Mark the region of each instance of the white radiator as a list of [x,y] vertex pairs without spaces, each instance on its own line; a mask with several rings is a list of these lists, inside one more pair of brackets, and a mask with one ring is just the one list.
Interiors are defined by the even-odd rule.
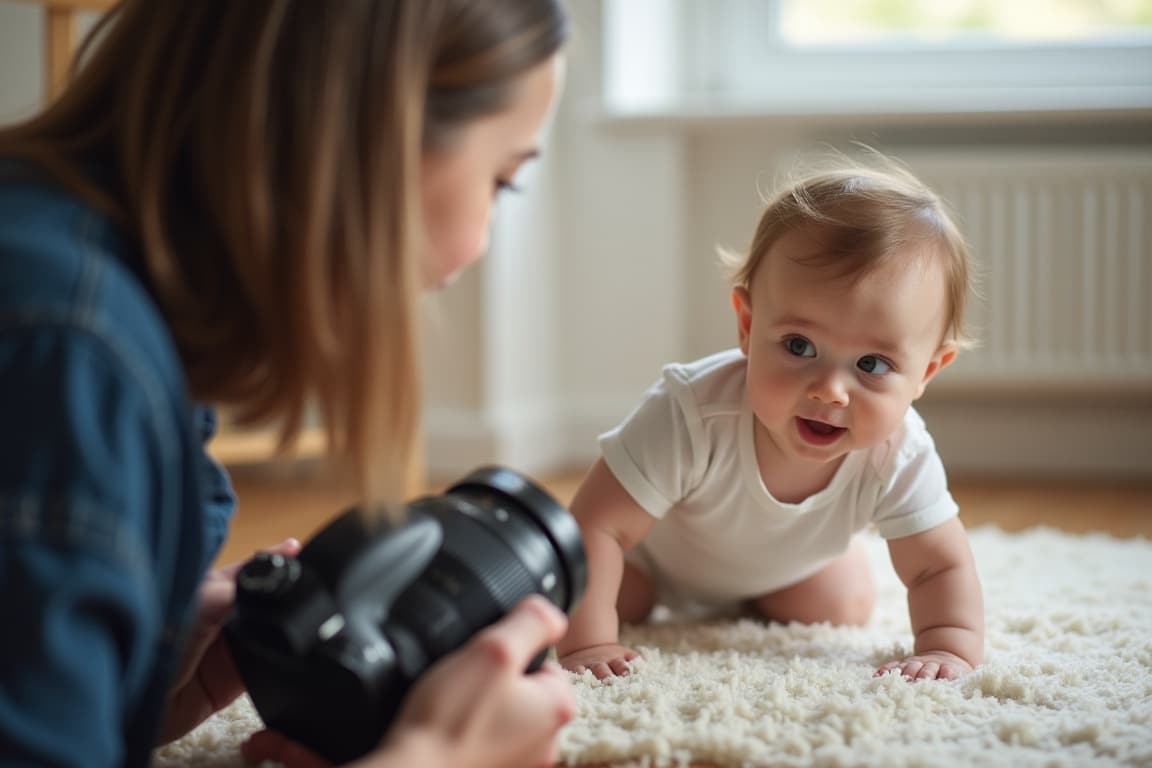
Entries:
[[1128,393],[1152,397],[1152,153],[1139,149],[1121,151],[1076,149],[1039,151],[966,149],[957,151],[890,150],[949,202],[972,249],[980,272],[979,297],[971,307],[971,328],[979,342],[934,384],[934,389],[1047,392]]

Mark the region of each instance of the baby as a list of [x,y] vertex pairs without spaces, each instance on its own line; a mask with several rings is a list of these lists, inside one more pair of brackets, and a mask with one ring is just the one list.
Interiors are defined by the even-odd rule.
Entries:
[[643,621],[656,602],[739,607],[778,622],[865,624],[876,600],[862,533],[872,525],[885,538],[895,571],[906,586],[915,646],[912,655],[883,664],[875,674],[897,670],[908,679],[956,678],[982,662],[983,598],[971,551],[933,441],[911,404],[964,345],[963,316],[969,285],[968,249],[937,196],[903,170],[860,169],[825,172],[796,182],[769,202],[745,258],[728,257],[740,347],[685,364],[671,364],[624,423],[600,437],[601,457],[583,480],[571,505],[585,538],[590,570],[588,589],[556,651],[564,668],[601,677],[627,674],[637,652],[619,644],[619,623]]

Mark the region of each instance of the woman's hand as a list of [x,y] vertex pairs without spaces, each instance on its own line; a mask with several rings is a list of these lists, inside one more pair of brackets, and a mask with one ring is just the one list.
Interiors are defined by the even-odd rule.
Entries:
[[[434,664],[408,693],[399,716],[390,728],[380,748],[356,763],[363,766],[414,766],[465,768],[523,768],[552,765],[555,761],[558,732],[575,714],[575,702],[566,674],[549,662],[531,675],[524,671],[540,650],[555,643],[564,633],[567,622],[563,614],[540,596],[530,596],[505,618],[477,634],[463,648]],[[241,749],[249,764],[272,759],[292,768],[319,768],[327,764],[310,752],[272,732],[266,731],[254,735]]]
[[[182,737],[215,712],[231,703],[243,692],[244,687],[220,632],[233,607],[236,575],[245,563],[241,562],[210,571],[200,585],[197,618],[187,639],[182,663],[169,695],[167,710],[160,737],[161,745]],[[287,539],[268,551],[294,557],[302,546],[296,539]]]

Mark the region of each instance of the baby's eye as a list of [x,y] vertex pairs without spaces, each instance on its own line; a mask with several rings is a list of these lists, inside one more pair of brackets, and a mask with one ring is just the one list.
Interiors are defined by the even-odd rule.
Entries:
[[816,357],[816,352],[814,345],[802,336],[792,336],[787,338],[783,342],[786,350],[793,356],[802,357]]
[[873,355],[869,355],[860,358],[857,362],[857,367],[864,372],[875,375],[882,375],[891,371],[892,367],[888,362],[881,358]]

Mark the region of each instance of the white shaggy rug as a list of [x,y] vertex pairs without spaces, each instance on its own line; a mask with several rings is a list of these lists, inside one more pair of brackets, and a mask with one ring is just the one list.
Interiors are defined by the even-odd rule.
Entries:
[[[869,627],[852,629],[823,626],[766,626],[756,622],[678,623],[674,620],[628,630],[627,641],[640,646],[645,655],[631,677],[601,683],[588,675],[574,679],[580,714],[561,736],[565,764],[609,763],[633,766],[680,766],[697,763],[719,766],[997,766],[1054,768],[1080,766],[1152,766],[1152,543],[1145,539],[1121,540],[1099,535],[1074,536],[1043,528],[1012,535],[984,526],[970,533],[985,592],[987,621],[986,665],[959,680],[910,683],[893,676],[872,678],[875,666],[910,649],[911,639],[903,589],[893,573],[882,541],[870,542],[880,591],[877,613]],[[236,745],[260,725],[249,703],[243,699],[178,742],[157,752],[155,766],[241,767]]]

